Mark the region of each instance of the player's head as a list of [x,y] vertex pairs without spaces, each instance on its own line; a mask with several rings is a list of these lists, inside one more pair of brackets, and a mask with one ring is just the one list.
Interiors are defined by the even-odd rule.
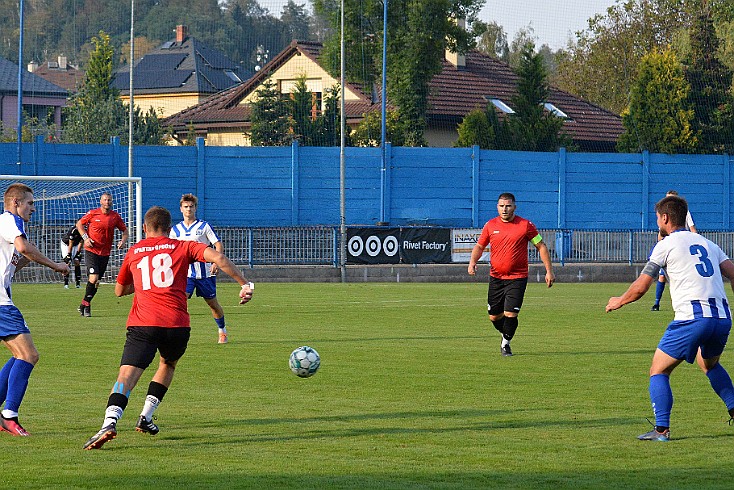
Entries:
[[100,206],[102,210],[106,212],[112,209],[113,199],[112,195],[108,192],[106,192],[101,195],[100,200]]
[[672,189],[666,192],[666,196],[677,196],[679,195],[677,191]]
[[19,216],[25,221],[30,221],[31,216],[35,209],[34,205],[33,192],[32,188],[25,184],[19,183],[14,183],[7,188],[4,194],[4,209]]
[[198,204],[198,198],[192,194],[188,193],[183,195],[180,200],[180,209],[183,216],[187,219],[194,219],[196,216],[196,211]]
[[501,194],[498,198],[497,206],[498,214],[502,221],[508,222],[513,220],[515,211],[516,210],[515,197],[512,193],[506,192]]
[[146,236],[166,236],[170,233],[172,221],[171,214],[167,209],[160,206],[152,206],[146,213],[144,219],[144,225]]
[[[688,210],[687,202],[684,198],[677,196],[667,196],[656,203],[655,208],[657,219],[657,223],[662,236],[667,236],[670,231],[685,228],[686,218]],[[667,217],[667,221],[670,225],[670,230],[665,228],[665,217]]]

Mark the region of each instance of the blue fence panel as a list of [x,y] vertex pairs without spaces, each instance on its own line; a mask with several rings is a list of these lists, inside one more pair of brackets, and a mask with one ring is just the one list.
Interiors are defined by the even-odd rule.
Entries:
[[[454,227],[479,227],[495,215],[498,194],[511,191],[518,200],[518,214],[532,220],[538,227],[552,229],[600,230],[605,229],[651,230],[655,227],[654,204],[671,188],[688,199],[698,229],[729,229],[734,220],[731,155],[591,154],[566,152],[542,153],[480,150],[476,148],[388,148],[384,167],[381,148],[346,148],[346,221],[348,225],[374,225],[383,220],[392,225],[428,225]],[[205,147],[202,140],[194,147],[141,146],[134,149],[133,175],[143,177],[143,209],[155,204],[177,211],[180,194],[193,191],[200,199],[199,216],[218,226],[264,227],[269,226],[334,226],[340,222],[340,148],[290,147]],[[109,145],[48,144],[40,140],[22,145],[22,164],[18,166],[16,143],[0,143],[0,174],[34,175],[127,176],[128,149],[116,139]]]

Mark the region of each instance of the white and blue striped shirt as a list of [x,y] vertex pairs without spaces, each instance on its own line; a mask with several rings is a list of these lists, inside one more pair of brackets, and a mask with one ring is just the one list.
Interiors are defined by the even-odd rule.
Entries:
[[[170,238],[187,241],[196,241],[210,246],[220,241],[218,237],[209,224],[205,221],[198,219],[188,227],[182,220],[171,229]],[[195,262],[190,265],[189,270],[188,277],[199,279],[212,276],[211,271],[211,264],[204,262]]]
[[14,242],[18,236],[26,236],[25,228],[25,224],[22,218],[6,211],[0,215],[0,305],[13,305],[11,290],[11,284],[18,262],[22,255],[15,249]]
[[731,312],[728,304],[720,267],[721,263],[729,259],[719,246],[698,234],[683,230],[678,230],[657,243],[650,255],[650,261],[665,269],[670,285],[670,292],[676,320],[690,320],[700,318],[731,318]]

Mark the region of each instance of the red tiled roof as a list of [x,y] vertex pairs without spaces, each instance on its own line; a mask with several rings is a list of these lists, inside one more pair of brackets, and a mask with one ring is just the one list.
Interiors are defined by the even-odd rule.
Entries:
[[69,65],[64,69],[49,67],[49,63],[41,63],[32,73],[56,85],[65,89],[71,93],[76,93],[84,82],[85,72]]
[[[508,64],[473,50],[466,55],[466,66],[458,68],[444,60],[442,72],[432,79],[429,89],[429,121],[451,121],[457,123],[469,112],[476,108],[485,108],[489,102],[486,98],[497,98],[509,105],[516,92],[518,77]],[[243,126],[249,126],[250,108],[238,104],[254,90],[274,71],[299,52],[316,62],[321,54],[322,44],[314,42],[294,41],[276,56],[248,81],[216,94],[199,104],[167,118],[163,123],[180,131],[192,125],[203,128]],[[605,148],[613,150],[614,144],[623,130],[620,117],[608,111],[555,88],[551,88],[548,101],[566,114],[569,118],[564,124],[564,128],[582,150],[587,150],[590,144],[603,143]],[[359,96],[360,100],[345,103],[345,111],[350,122],[358,122],[365,113],[380,109],[379,101],[374,105],[359,85],[347,83],[348,88]]]

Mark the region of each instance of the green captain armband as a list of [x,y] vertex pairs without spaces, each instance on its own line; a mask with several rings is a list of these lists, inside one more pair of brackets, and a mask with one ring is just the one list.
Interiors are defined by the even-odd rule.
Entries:
[[538,233],[531,241],[531,242],[533,245],[537,245],[538,243],[542,241],[542,236],[539,234]]

